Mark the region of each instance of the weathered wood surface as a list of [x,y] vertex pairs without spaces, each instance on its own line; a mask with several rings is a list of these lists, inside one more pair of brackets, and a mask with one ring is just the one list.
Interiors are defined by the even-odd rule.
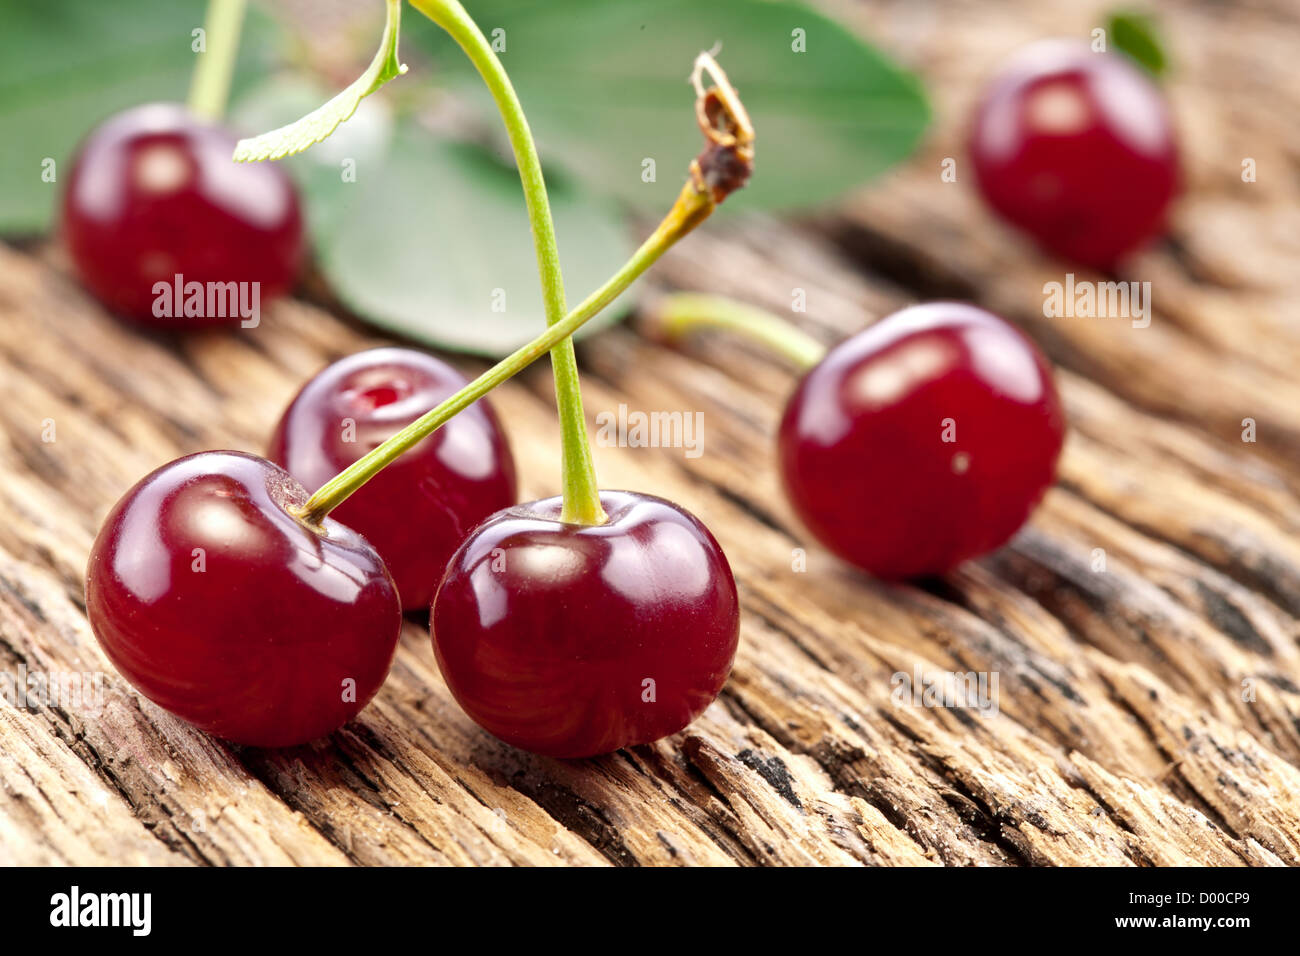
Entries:
[[[354,724],[316,745],[279,752],[234,749],[189,729],[134,693],[108,666],[85,621],[82,590],[86,551],[107,508],[138,478],[175,455],[218,446],[257,450],[295,387],[329,360],[375,341],[357,327],[303,301],[277,306],[257,330],[175,337],[141,334],[106,317],[72,282],[56,246],[0,247],[0,671],[108,672],[102,713],[0,704],[0,862],[190,864],[1300,864],[1300,269],[1300,146],[1294,66],[1300,11],[1289,2],[1164,4],[1180,69],[1171,84],[1188,160],[1189,189],[1168,242],[1139,258],[1125,277],[1152,281],[1155,317],[1146,330],[1115,319],[1044,319],[1041,287],[1066,269],[1039,256],[982,211],[961,168],[960,127],[975,81],[1022,39],[1092,26],[1079,6],[971,3],[839,5],[839,10],[923,71],[938,102],[934,136],[916,160],[843,206],[798,224],[758,221],[708,225],[657,268],[656,284],[729,292],[784,310],[795,287],[808,291],[807,326],[829,342],[918,297],[963,296],[996,308],[1035,334],[1057,364],[1072,426],[1058,485],[1025,531],[1005,550],[924,587],[885,587],[850,570],[807,541],[777,491],[769,447],[790,371],[739,344],[712,337],[673,351],[626,326],[581,346],[589,415],[616,408],[704,411],[704,455],[687,460],[680,449],[595,449],[603,485],[655,490],[696,512],[722,541],[737,574],[745,614],[736,671],[719,701],[687,731],[657,745],[576,764],[533,758],[491,740],[460,712],[441,681],[422,625],[409,622],[387,687]],[[559,442],[544,365],[494,394],[521,464],[524,496],[556,493]],[[998,672],[1000,714],[894,705],[890,675],[922,670]],[[942,157],[959,157],[959,183],[939,183]],[[1259,182],[1240,182],[1244,156],[1258,160]],[[1241,442],[1242,418],[1258,422],[1258,442]],[[794,548],[808,548],[807,572],[791,571]]]

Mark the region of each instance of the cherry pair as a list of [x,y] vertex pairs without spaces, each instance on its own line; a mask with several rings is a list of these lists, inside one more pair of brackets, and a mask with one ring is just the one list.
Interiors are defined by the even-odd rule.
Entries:
[[738,638],[738,604],[732,575],[718,544],[696,519],[666,500],[622,491],[601,496],[609,521],[588,527],[559,521],[559,498],[514,507],[516,471],[492,410],[478,402],[408,451],[319,523],[305,523],[298,514],[307,493],[465,384],[456,371],[430,356],[404,349],[379,349],[344,358],[310,381],[289,406],[274,434],[270,461],[232,452],[208,452],[165,465],[131,490],[109,515],[92,550],[87,579],[88,612],[98,638],[118,669],[146,696],[204,730],[236,742],[268,746],[296,744],[331,731],[359,712],[382,684],[395,651],[402,608],[424,607],[442,582],[431,617],[436,654],[452,693],[479,724],[511,744],[556,757],[588,756],[658,739],[683,728],[713,700],[727,677]]

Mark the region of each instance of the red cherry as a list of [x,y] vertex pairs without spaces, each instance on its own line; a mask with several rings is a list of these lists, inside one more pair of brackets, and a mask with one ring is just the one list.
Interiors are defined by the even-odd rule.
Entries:
[[939,302],[903,309],[835,347],[804,376],[789,402],[779,429],[780,468],[788,498],[807,527],[829,549],[872,574],[890,579],[942,573],[1007,541],[1026,520],[1052,482],[1064,435],[1064,420],[1048,364],[1034,345],[1014,327],[987,311],[962,303]]
[[1104,269],[1163,231],[1167,209],[1179,187],[1179,165],[1171,118],[1162,94],[1148,75],[1121,53],[1097,53],[1081,41],[1048,40],[1024,48],[988,86],[976,112],[969,145],[977,181],[987,201],[1009,221],[1037,238],[1047,248],[1076,262]]
[[[404,609],[427,609],[450,558],[474,527],[490,515],[517,502],[516,472],[509,445],[489,404],[479,400],[380,472],[331,513],[340,521],[361,533],[382,555],[397,584]],[[425,353],[403,348],[381,348],[355,354],[330,365],[303,386],[278,423],[267,455],[309,488],[315,489],[468,383],[453,367]]]
[[466,712],[485,729],[515,747],[563,759],[591,756],[660,739],[684,728],[712,702],[727,679],[738,643],[739,609],[733,574],[717,542],[698,520],[669,501],[629,492],[603,492],[600,498],[610,520],[599,527],[561,523],[561,498],[544,499],[501,512],[480,526],[453,557],[434,601],[431,628],[435,653],[447,684]]
[[236,743],[273,747],[300,744],[336,730],[363,708],[384,682],[394,654],[402,620],[396,590],[379,556],[357,533],[328,517],[313,531],[286,510],[307,501],[307,491],[283,470],[262,459],[236,452],[216,451],[192,455],[167,464],[140,481],[112,508],[91,550],[86,581],[87,612],[96,637],[117,669],[147,698],[206,732]]
[[[137,107],[115,115],[95,129],[83,143],[70,174],[62,212],[63,233],[81,281],[108,309],[149,324],[182,327],[244,321],[238,309],[215,299],[208,311],[207,283],[257,283],[258,307],[292,287],[303,257],[302,224],[296,190],[284,171],[273,163],[237,164],[231,158],[237,139],[221,127],[197,119],[180,105],[160,103]],[[185,317],[183,301],[170,300],[172,318],[155,316],[155,282],[173,286],[179,273],[183,286],[196,281],[204,286],[204,315]],[[245,302],[251,304],[252,285],[245,286]]]

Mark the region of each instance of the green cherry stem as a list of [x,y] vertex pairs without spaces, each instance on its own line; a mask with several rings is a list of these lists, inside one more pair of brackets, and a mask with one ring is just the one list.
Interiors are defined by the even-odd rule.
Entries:
[[[484,80],[503,118],[522,181],[538,264],[548,327],[564,320],[567,309],[553,221],[539,156],[520,101],[504,69],[484,35],[457,0],[410,0],[412,6],[450,34],[463,50]],[[587,525],[602,524],[608,519],[601,504],[587,430],[573,340],[566,337],[558,342],[551,354],[562,439],[563,522]]]
[[802,371],[820,362],[827,349],[819,342],[778,316],[763,309],[720,296],[689,293],[678,293],[663,297],[654,307],[649,322],[655,333],[669,342],[676,342],[699,329],[717,329],[740,334],[783,356]]
[[219,121],[224,114],[229,93],[247,0],[210,0],[204,23],[204,51],[199,56],[192,78],[187,105],[190,111],[197,116],[212,121]]
[[711,213],[715,206],[714,193],[694,177],[685,186],[669,214],[624,266],[561,321],[548,327],[547,331],[494,366],[468,385],[344,470],[317,490],[297,513],[303,520],[314,525],[377,473],[458,413],[555,347],[616,298],[676,242],[691,231]]

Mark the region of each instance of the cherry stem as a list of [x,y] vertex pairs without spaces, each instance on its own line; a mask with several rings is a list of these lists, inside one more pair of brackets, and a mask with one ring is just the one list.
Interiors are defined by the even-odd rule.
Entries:
[[559,322],[549,326],[547,331],[503,360],[446,400],[347,468],[318,489],[298,511],[298,516],[309,524],[318,525],[323,517],[345,500],[368,480],[465,408],[554,348],[615,299],[674,244],[710,215],[716,205],[713,191],[695,176],[684,187],[670,212],[651,235],[624,265],[602,286]]
[[777,315],[760,308],[720,296],[689,293],[666,295],[656,303],[650,314],[649,321],[656,334],[670,342],[675,342],[700,329],[717,329],[740,334],[783,356],[800,369],[805,370],[817,364],[827,352],[825,346]]
[[[567,308],[553,220],[539,156],[520,101],[502,65],[484,35],[457,0],[409,0],[414,7],[451,35],[475,66],[487,86],[503,118],[522,181],[542,285],[544,307],[548,326],[554,326],[565,318]],[[563,501],[561,520],[572,524],[601,525],[608,519],[601,505],[582,401],[578,369],[572,338],[563,338],[551,353],[558,412],[561,426],[563,457],[562,469]]]
[[187,106],[192,114],[210,121],[219,121],[225,113],[247,0],[210,0],[204,23],[204,51],[199,55],[192,78]]

